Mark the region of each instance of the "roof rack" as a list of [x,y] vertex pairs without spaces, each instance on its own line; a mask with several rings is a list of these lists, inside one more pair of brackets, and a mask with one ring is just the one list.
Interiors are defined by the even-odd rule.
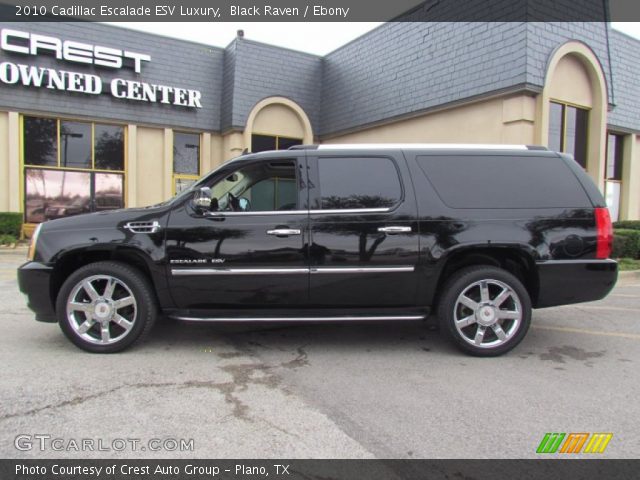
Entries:
[[485,144],[422,144],[414,143],[394,144],[390,143],[388,144],[327,144],[297,145],[289,147],[289,150],[340,150],[363,149],[420,149],[443,150],[451,149],[488,150],[548,150],[545,146],[523,145]]

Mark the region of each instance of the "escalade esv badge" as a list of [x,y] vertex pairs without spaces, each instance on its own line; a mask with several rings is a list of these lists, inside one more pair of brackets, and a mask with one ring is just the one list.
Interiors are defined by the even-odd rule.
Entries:
[[407,145],[342,145],[296,146],[288,150],[245,154],[221,166],[166,203],[147,208],[104,211],[42,222],[32,235],[27,262],[18,269],[19,285],[38,321],[57,322],[69,340],[85,351],[107,353],[121,351],[144,338],[160,314],[187,321],[345,321],[374,320],[393,321],[437,319],[442,333],[464,352],[478,356],[496,356],[510,351],[526,336],[534,309],[603,299],[617,280],[617,263],[611,259],[612,227],[605,201],[592,180],[570,156],[538,147],[495,145]]

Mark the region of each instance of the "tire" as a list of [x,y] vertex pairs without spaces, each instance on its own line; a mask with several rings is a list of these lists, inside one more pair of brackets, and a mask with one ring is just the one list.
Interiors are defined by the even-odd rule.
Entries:
[[519,344],[525,336],[529,328],[531,319],[531,301],[527,291],[519,279],[503,269],[487,266],[475,266],[462,269],[454,274],[446,283],[438,307],[438,316],[441,330],[457,348],[470,355],[488,357],[501,355],[509,351]]
[[149,333],[158,315],[156,302],[150,282],[138,270],[123,263],[110,261],[102,261],[83,266],[69,276],[62,286],[58,294],[56,304],[56,313],[60,327],[69,340],[81,349],[94,353],[113,353],[121,351],[141,340]]

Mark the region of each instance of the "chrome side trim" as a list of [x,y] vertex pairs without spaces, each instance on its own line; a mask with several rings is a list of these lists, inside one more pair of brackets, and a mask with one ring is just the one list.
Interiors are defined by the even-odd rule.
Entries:
[[311,274],[339,274],[348,273],[346,274],[355,273],[389,273],[412,272],[416,269],[412,266],[394,266],[390,267],[311,267]]
[[280,228],[282,229],[277,229],[267,230],[267,235],[278,236],[300,235],[301,235],[301,231],[302,230],[298,229]]
[[301,268],[172,268],[171,273],[175,276],[187,276],[191,275],[195,276],[214,275],[251,275],[274,274],[342,274],[365,273],[389,273],[412,272],[416,269],[412,266],[393,266],[389,267],[323,267]]
[[278,211],[266,211],[244,212],[233,212],[229,211],[215,212],[205,215],[205,218],[221,218],[225,217],[248,216],[258,216],[289,215],[307,215],[309,211],[305,210],[282,210]]
[[305,274],[309,273],[309,268],[225,268],[175,268],[171,270],[172,275],[179,276],[186,276],[191,275],[195,276],[210,275],[239,275],[282,274]]
[[360,209],[332,209],[294,210],[243,212],[232,212],[228,211],[218,212],[212,212],[209,214],[205,215],[205,218],[221,218],[228,217],[251,216],[297,215],[318,214],[349,214],[372,213],[386,213],[392,210],[389,208],[362,208]]
[[561,260],[542,260],[536,261],[536,265],[554,265],[577,264],[595,264],[618,263],[614,260],[610,259],[598,259],[576,260],[569,260],[563,259]]
[[401,233],[409,233],[412,231],[412,227],[408,226],[388,226],[386,227],[380,227],[376,230],[381,233],[386,233],[391,235]]
[[382,316],[337,316],[315,317],[303,317],[299,316],[285,317],[246,317],[242,318],[226,317],[211,317],[203,318],[193,317],[171,316],[170,317],[178,320],[198,322],[276,322],[299,321],[329,322],[346,321],[378,321],[401,320],[421,320],[426,317],[423,315],[400,315],[396,316],[388,315]]
[[314,209],[309,211],[310,214],[350,214],[373,213],[386,213],[390,211],[390,208],[362,208],[360,209]]

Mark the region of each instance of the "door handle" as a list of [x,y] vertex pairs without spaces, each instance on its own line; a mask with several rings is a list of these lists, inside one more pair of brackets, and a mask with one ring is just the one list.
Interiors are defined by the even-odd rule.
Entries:
[[285,237],[291,235],[301,235],[301,230],[299,229],[281,228],[276,228],[278,229],[267,230],[266,234],[270,235],[274,235],[280,237]]
[[383,233],[389,234],[391,235],[401,233],[408,233],[412,231],[412,227],[408,226],[390,226],[386,227],[379,227],[377,230],[378,232]]

